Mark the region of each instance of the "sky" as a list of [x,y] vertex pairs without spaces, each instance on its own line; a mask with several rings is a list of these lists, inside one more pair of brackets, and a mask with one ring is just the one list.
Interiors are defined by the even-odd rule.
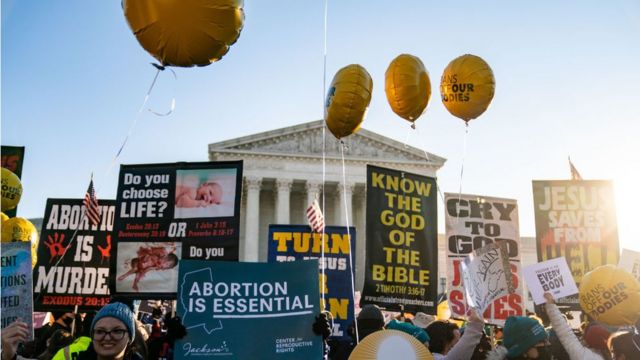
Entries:
[[[99,199],[115,198],[119,164],[164,163],[182,161],[207,161],[207,144],[321,119],[326,86],[341,67],[356,63],[364,66],[373,78],[374,90],[364,128],[448,159],[437,175],[441,190],[516,199],[518,203],[521,236],[536,236],[531,180],[569,179],[568,155],[584,178],[613,180],[620,246],[640,251],[639,209],[640,147],[640,86],[640,2],[635,0],[605,1],[586,0],[518,2],[506,0],[437,2],[433,1],[327,0],[327,23],[325,28],[325,0],[249,0],[244,3],[245,23],[239,39],[219,62],[201,68],[174,68],[176,79],[167,71],[161,73],[147,105],[158,112],[166,112],[173,97],[176,102],[175,112],[163,118],[139,109],[156,72],[150,64],[155,60],[143,50],[130,31],[119,1],[32,1],[2,0],[1,29],[1,144],[27,147],[22,178],[24,190],[17,215],[29,218],[43,217],[46,198],[82,198],[93,172]],[[462,54],[480,55],[492,68],[496,81],[495,96],[487,112],[470,122],[466,136],[464,122],[448,113],[439,97],[440,76],[449,62]],[[404,52],[419,57],[429,72],[433,92],[427,110],[416,122],[416,130],[390,110],[384,92],[384,73],[392,59]],[[127,143],[120,157],[112,161],[135,121]],[[439,203],[440,233],[444,232],[442,207]]]

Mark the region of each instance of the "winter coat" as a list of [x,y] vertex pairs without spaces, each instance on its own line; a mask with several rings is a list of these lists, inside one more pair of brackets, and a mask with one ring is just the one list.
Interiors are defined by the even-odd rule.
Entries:
[[552,326],[556,334],[562,345],[568,353],[571,360],[604,360],[602,356],[596,353],[587,347],[583,345],[573,332],[559,310],[556,304],[550,304],[545,304],[546,310]]
[[467,360],[471,358],[475,348],[480,341],[482,334],[484,323],[476,321],[468,322],[464,332],[460,339],[451,349],[446,355],[435,353],[433,355],[435,360]]
[[54,356],[51,360],[69,360],[77,358],[77,353],[84,351],[88,348],[91,342],[91,338],[85,336],[81,336],[75,340],[72,344],[64,348],[59,350]]

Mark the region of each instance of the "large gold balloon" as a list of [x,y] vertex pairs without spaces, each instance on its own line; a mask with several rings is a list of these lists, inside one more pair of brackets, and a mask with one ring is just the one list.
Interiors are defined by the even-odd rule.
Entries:
[[584,275],[580,284],[579,295],[580,304],[584,312],[597,321],[613,326],[622,326],[635,324],[640,318],[640,283],[630,273],[623,269],[612,265],[602,265]]
[[164,65],[187,67],[196,66],[206,66],[218,60],[228,52],[230,45],[236,42],[242,29],[244,20],[243,0],[123,0],[124,13],[129,25],[142,47]]
[[39,235],[37,230],[33,224],[27,219],[20,217],[13,217],[3,222],[0,238],[1,242],[8,242],[23,241],[31,243],[32,267],[35,267],[37,260],[37,251]]
[[9,216],[4,213],[5,212],[0,212],[0,224],[9,219]]
[[367,109],[371,101],[373,84],[371,77],[364,67],[357,64],[351,64],[339,70],[334,77],[329,89],[325,105],[325,119],[327,126],[334,136],[339,139],[355,132],[359,129],[365,117]]
[[386,329],[374,332],[362,339],[354,349],[349,357],[349,360],[394,360],[405,359],[428,360],[435,359],[426,346],[414,337],[404,332],[397,330]]
[[450,62],[444,71],[441,80],[440,89],[442,101],[449,112],[453,115],[467,122],[480,116],[488,107],[494,97],[495,87],[495,81],[493,73],[488,64],[478,56],[467,54],[457,58]]
[[6,168],[1,168],[1,210],[5,211],[13,209],[17,206],[20,200],[23,190],[22,185],[18,176]]
[[421,60],[417,57],[407,54],[401,54],[391,62],[385,73],[385,91],[388,102],[394,112],[401,117],[413,123],[425,111],[431,95],[431,85],[428,73],[425,68]]

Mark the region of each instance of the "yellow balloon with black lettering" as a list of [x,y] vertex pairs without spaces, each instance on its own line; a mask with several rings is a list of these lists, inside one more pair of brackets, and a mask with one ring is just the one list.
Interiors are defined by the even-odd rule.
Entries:
[[418,57],[407,54],[401,54],[391,62],[385,73],[385,91],[388,102],[394,112],[399,116],[412,123],[418,119],[425,110],[428,104],[431,94],[431,85],[428,73],[423,63]]
[[325,106],[325,121],[329,130],[339,139],[357,132],[365,118],[367,110],[371,100],[373,87],[373,82],[371,77],[363,66],[356,64],[351,64],[339,70],[335,75],[328,91]]
[[640,318],[640,283],[632,274],[625,270],[614,265],[602,265],[584,275],[580,284],[579,295],[579,300],[583,311],[597,321],[612,326],[623,326],[635,324]]
[[10,242],[23,241],[31,243],[32,267],[35,267],[37,260],[37,250],[39,238],[38,232],[35,226],[27,219],[20,217],[13,217],[3,222],[0,238],[1,242]]
[[495,89],[495,80],[493,72],[489,65],[481,58],[474,55],[466,54],[451,61],[445,69],[441,78],[440,89],[442,102],[451,114],[467,122],[478,117],[485,112],[494,97]]
[[198,66],[206,66],[222,58],[229,50],[230,46],[236,42],[243,27],[244,19],[243,0],[123,0],[122,4],[127,22],[142,47],[164,65],[185,67]]
[[23,190],[21,182],[17,175],[5,168],[1,168],[1,210],[5,211],[13,209],[17,206],[20,200]]

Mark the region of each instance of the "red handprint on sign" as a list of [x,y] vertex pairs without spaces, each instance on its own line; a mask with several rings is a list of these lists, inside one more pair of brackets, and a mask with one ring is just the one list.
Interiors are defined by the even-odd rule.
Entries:
[[99,245],[97,247],[99,250],[101,254],[101,262],[106,258],[110,258],[111,242],[111,235],[107,235],[106,238],[107,242],[107,246],[105,247],[103,247]]
[[62,244],[65,237],[65,234],[54,233],[53,238],[49,235],[46,237],[49,238],[45,241],[45,245],[49,248],[50,254],[50,263],[52,263],[55,258],[59,256],[63,256],[68,249],[70,248],[71,244],[70,244],[65,247]]

